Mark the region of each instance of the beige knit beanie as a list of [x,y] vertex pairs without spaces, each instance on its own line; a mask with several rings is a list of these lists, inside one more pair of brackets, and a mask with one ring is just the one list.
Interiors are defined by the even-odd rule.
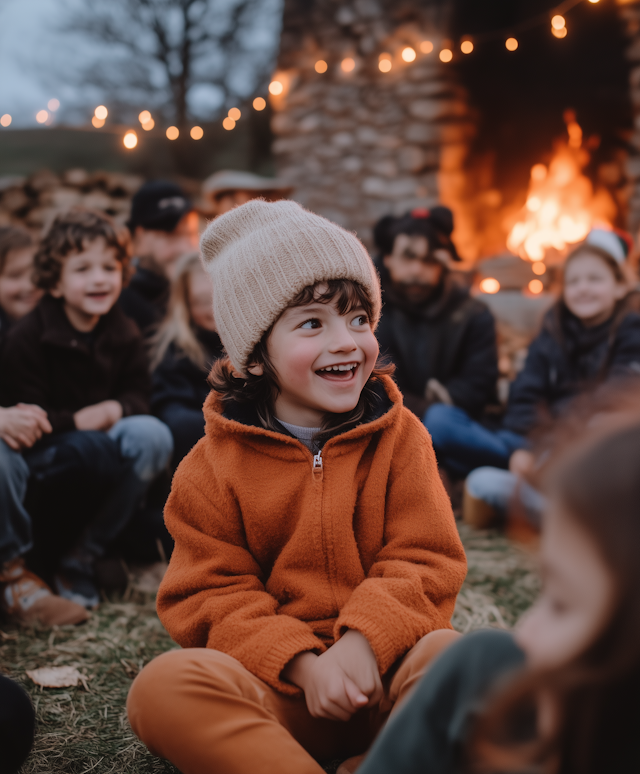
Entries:
[[373,328],[377,325],[381,308],[380,285],[373,263],[361,242],[351,233],[291,201],[267,202],[263,200],[253,200],[217,218],[209,224],[201,239],[203,262],[212,279],[216,327],[233,366],[246,374],[247,361],[258,342],[289,304],[305,287],[333,279],[350,279],[363,286],[371,299],[374,311]]

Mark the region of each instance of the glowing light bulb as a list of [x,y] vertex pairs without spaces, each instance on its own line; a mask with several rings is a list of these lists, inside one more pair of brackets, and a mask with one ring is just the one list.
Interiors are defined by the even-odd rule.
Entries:
[[589,0],[590,3],[595,4],[599,2],[599,0]]
[[9,114],[4,114],[0,119],[0,125],[4,127],[8,127],[11,124],[12,120],[12,116]]
[[481,281],[479,286],[482,292],[488,294],[493,294],[497,293],[500,289],[500,284],[498,280],[494,278],[486,278]]
[[532,269],[533,273],[540,276],[546,273],[546,267],[543,262],[537,261],[532,264]]
[[392,62],[388,59],[381,59],[378,66],[379,66],[380,71],[385,73],[390,71],[392,68]]
[[145,123],[149,122],[152,118],[151,114],[148,110],[144,110],[139,114],[138,119],[140,123],[144,125]]
[[222,124],[224,129],[230,131],[234,129],[236,125],[236,123],[233,119],[228,116],[223,120]]
[[453,58],[453,52],[449,49],[446,48],[440,51],[439,57],[442,62],[447,63],[451,62]]
[[171,126],[167,128],[166,133],[166,137],[170,140],[176,140],[179,136],[179,129],[175,126]]
[[512,52],[517,50],[519,46],[518,40],[512,37],[506,40],[505,45],[507,49],[507,50]]
[[562,39],[566,37],[568,33],[568,31],[566,27],[559,29],[552,28],[552,32],[553,36],[559,39]]
[[542,281],[536,279],[529,281],[528,287],[529,291],[533,294],[537,295],[537,294],[541,293],[544,288]]
[[144,131],[149,131],[153,129],[155,125],[155,121],[151,117],[150,119],[142,124],[142,127]]
[[228,115],[232,120],[237,121],[239,120],[241,116],[241,111],[236,107],[234,107],[229,110]]
[[253,106],[255,110],[260,111],[264,110],[266,107],[266,101],[263,97],[258,97],[253,100]]
[[48,111],[44,110],[40,110],[36,115],[36,121],[41,124],[45,123],[48,119],[49,115]]
[[100,119],[98,118],[94,115],[92,118],[92,125],[96,128],[101,128],[103,127],[105,123],[105,119]]
[[200,140],[203,136],[204,132],[202,128],[199,126],[193,126],[190,131],[190,135],[193,140]]
[[48,106],[49,110],[53,112],[57,111],[58,110],[60,106],[60,102],[58,99],[54,98],[50,100],[49,99]]
[[138,138],[135,132],[131,130],[124,135],[123,142],[124,147],[128,149],[132,149],[136,147],[138,143]]
[[566,27],[566,20],[562,15],[558,14],[553,16],[551,20],[551,24],[553,29],[559,30]]
[[284,90],[284,86],[281,81],[275,80],[269,84],[269,91],[271,95],[277,96],[282,94]]
[[108,111],[106,107],[103,105],[97,106],[94,112],[95,117],[99,119],[106,119],[108,115]]
[[345,73],[352,72],[355,68],[355,61],[352,57],[348,57],[343,59],[341,63],[341,68]]
[[421,53],[428,54],[434,51],[434,45],[430,40],[425,40],[420,43],[419,49],[420,48]]
[[322,60],[318,60],[315,64],[315,71],[320,74],[322,74],[326,72],[328,68],[328,65],[326,61]]
[[461,49],[462,53],[467,54],[468,54],[472,53],[474,49],[474,45],[472,41],[468,40],[466,40],[461,43]]
[[403,50],[401,55],[403,60],[408,63],[413,62],[416,58],[416,51],[411,47],[405,47]]

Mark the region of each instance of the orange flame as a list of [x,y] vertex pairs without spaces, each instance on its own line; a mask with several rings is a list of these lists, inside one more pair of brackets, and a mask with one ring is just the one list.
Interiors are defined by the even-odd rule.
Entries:
[[561,251],[585,238],[593,226],[597,224],[610,226],[610,220],[616,210],[608,192],[604,190],[594,193],[591,181],[581,172],[589,160],[589,155],[583,147],[583,133],[572,112],[567,110],[566,118],[568,138],[558,143],[555,154],[549,165],[537,164],[532,168],[526,204],[508,236],[507,245],[510,250],[525,259],[538,262],[543,261],[550,249]]

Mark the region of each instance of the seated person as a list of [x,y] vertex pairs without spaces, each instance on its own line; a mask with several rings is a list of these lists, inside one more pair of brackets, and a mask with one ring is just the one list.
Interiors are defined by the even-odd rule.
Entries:
[[289,196],[293,189],[291,185],[277,179],[263,177],[245,171],[221,170],[209,176],[202,184],[203,204],[203,213],[208,217],[216,217],[238,206],[256,198],[260,198],[270,201],[276,201]]
[[[41,466],[48,445],[75,444],[85,433],[94,432],[115,448],[126,465],[106,500],[96,502],[90,523],[72,551],[63,558],[55,580],[56,590],[63,596],[91,608],[100,600],[94,581],[93,564],[129,520],[152,480],[164,469],[173,451],[170,430],[154,417],[147,416],[150,387],[147,361],[140,332],[116,304],[129,260],[129,240],[107,215],[79,208],[58,216],[45,236],[35,256],[34,283],[46,293],[34,310],[11,328],[5,343],[1,361],[0,404],[32,403],[44,410],[53,431],[32,449],[26,460],[37,459]],[[85,464],[100,467],[101,456],[92,461],[85,456]]]
[[[44,435],[52,431],[45,411],[38,406],[20,403],[7,408],[0,407],[0,608],[5,616],[16,622],[27,623],[37,622],[46,626],[79,623],[88,617],[83,607],[54,595],[44,581],[26,568],[24,558],[32,543],[31,519],[24,506],[29,470],[20,452],[33,446]],[[33,257],[36,247],[28,231],[16,227],[0,227],[0,346],[10,326],[32,310],[43,293],[32,283]]]
[[134,320],[145,336],[149,336],[166,315],[171,280],[176,262],[180,256],[198,247],[198,216],[183,190],[173,182],[153,181],[143,185],[133,198],[128,226],[132,236],[135,273],[122,292],[119,303],[126,315]]
[[640,754],[636,734],[640,717],[637,701],[640,679],[640,580],[636,550],[640,539],[640,427],[637,409],[634,417],[626,417],[618,424],[596,428],[589,437],[580,432],[564,455],[550,469],[544,488],[550,499],[543,518],[541,556],[544,584],[540,597],[519,623],[515,634],[494,630],[479,631],[462,637],[439,657],[405,704],[391,718],[358,770],[358,774],[456,774],[463,772],[577,772],[592,774],[640,771]]
[[204,434],[203,404],[210,390],[207,379],[212,363],[222,355],[222,344],[216,331],[213,313],[211,280],[202,265],[199,253],[188,253],[177,264],[170,297],[167,317],[152,340],[152,384],[151,411],[171,429],[174,442],[173,469]]
[[420,417],[432,435],[435,449],[441,463],[437,436],[432,428],[439,408],[445,406],[462,419],[479,418],[488,404],[495,401],[498,372],[495,324],[492,314],[482,302],[471,297],[468,290],[458,285],[450,271],[452,262],[460,260],[451,238],[454,217],[448,208],[437,207],[430,210],[416,210],[400,218],[385,217],[375,226],[374,234],[381,257],[378,264],[383,292],[383,314],[377,334],[382,354],[389,356],[396,367],[395,377],[407,407]]
[[[442,459],[457,467],[465,474],[482,465],[507,469],[512,453],[528,446],[528,438],[544,420],[560,416],[576,396],[611,380],[640,372],[640,322],[635,295],[629,295],[630,284],[623,253],[615,251],[615,245],[608,251],[588,239],[568,256],[565,263],[562,297],[545,316],[541,331],[531,344],[524,367],[511,386],[506,414],[500,430],[493,432],[473,421],[461,418],[447,407],[442,406],[430,429]],[[605,232],[610,240],[620,242],[615,232]]]

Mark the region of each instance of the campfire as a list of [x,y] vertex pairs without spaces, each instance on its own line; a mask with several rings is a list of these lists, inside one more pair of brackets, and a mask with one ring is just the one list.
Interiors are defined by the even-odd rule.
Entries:
[[540,162],[532,167],[526,204],[519,214],[517,222],[512,225],[507,241],[508,248],[523,259],[533,262],[534,274],[545,274],[546,268],[545,263],[554,263],[562,260],[568,248],[584,239],[593,227],[611,228],[616,209],[610,193],[602,188],[594,191],[593,185],[583,172],[590,159],[589,148],[597,144],[597,138],[584,142],[583,133],[573,111],[566,111],[567,136],[556,144],[553,157],[548,166]]

